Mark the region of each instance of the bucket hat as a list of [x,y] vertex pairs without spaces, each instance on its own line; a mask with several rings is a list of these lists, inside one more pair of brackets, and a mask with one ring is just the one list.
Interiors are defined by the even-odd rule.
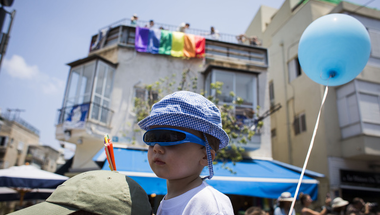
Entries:
[[332,204],[332,208],[335,208],[345,206],[349,204],[349,202],[345,200],[344,201],[341,197],[337,197],[333,199]]
[[278,201],[293,201],[294,199],[291,195],[291,193],[289,192],[285,192],[281,193],[281,195],[278,199]]
[[153,105],[149,116],[142,120],[138,124],[142,130],[149,130],[151,126],[166,125],[187,128],[202,132],[206,142],[206,149],[209,172],[209,176],[204,177],[203,179],[207,178],[211,179],[213,175],[212,157],[210,151],[210,146],[205,134],[208,134],[220,140],[219,149],[223,148],[227,146],[229,141],[229,138],[227,134],[222,128],[222,123],[221,114],[218,108],[210,101],[202,95],[188,91],[179,91],[166,96],[161,100]]
[[223,148],[227,146],[230,138],[222,128],[222,123],[221,114],[218,108],[213,103],[203,96],[199,94],[187,91],[179,91],[166,96],[161,100],[155,104],[153,106],[149,116],[142,120],[138,124],[142,130],[149,130],[150,127],[156,125],[167,125],[187,128],[203,132],[215,137],[220,140],[219,148]]
[[48,215],[52,214],[59,215],[66,215],[81,210],[97,214],[102,214],[117,215],[121,214],[136,215],[151,215],[151,207],[146,192],[142,189],[140,185],[130,178],[118,172],[112,171],[96,170],[82,173],[71,178],[58,187],[45,202],[37,204],[10,214],[15,215],[22,215],[31,214]]

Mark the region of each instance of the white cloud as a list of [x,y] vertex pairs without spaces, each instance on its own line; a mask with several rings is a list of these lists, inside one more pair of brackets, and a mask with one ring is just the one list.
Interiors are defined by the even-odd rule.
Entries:
[[22,79],[30,82],[30,86],[39,90],[44,94],[51,95],[57,94],[61,94],[64,90],[65,81],[48,75],[44,73],[40,72],[37,65],[28,65],[24,59],[24,58],[18,55],[13,55],[10,60],[4,59],[3,67],[9,75],[15,78]]
[[14,54],[10,60],[6,59],[4,59],[4,65],[3,63],[4,68],[8,73],[10,75],[13,77],[23,79],[31,79],[37,76],[38,76],[39,72],[37,65],[29,66],[22,57]]
[[43,84],[41,85],[43,93],[46,94],[51,94],[62,93],[64,89],[64,84],[66,83],[62,80],[58,79],[54,77],[47,77]]

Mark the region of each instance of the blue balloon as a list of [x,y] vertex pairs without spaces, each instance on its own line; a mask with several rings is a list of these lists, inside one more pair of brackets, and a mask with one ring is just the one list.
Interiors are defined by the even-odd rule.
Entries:
[[314,81],[320,84],[330,86],[336,86],[344,84],[354,79],[363,69],[366,65],[370,55],[371,46],[369,34],[364,26],[357,20],[349,15],[339,14],[330,14],[319,18],[310,24],[303,33],[300,40],[298,50],[298,56],[300,64],[306,75]]

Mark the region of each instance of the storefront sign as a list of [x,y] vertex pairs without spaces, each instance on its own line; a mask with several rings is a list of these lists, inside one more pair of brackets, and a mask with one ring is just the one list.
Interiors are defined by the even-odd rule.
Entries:
[[365,172],[355,171],[344,170],[340,170],[340,174],[341,180],[342,183],[355,184],[359,184],[363,185],[364,184],[368,186],[375,187],[380,187],[380,174],[378,173]]

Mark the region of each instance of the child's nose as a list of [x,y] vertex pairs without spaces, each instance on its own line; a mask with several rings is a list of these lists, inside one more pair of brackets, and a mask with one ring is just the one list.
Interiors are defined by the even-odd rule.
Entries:
[[163,146],[159,145],[160,144],[155,144],[153,147],[153,151],[156,153],[164,153],[164,149]]

